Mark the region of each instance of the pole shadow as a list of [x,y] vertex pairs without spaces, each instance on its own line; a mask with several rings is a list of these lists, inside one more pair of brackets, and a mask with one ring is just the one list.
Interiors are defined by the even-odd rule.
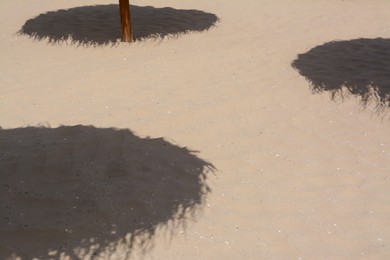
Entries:
[[[121,35],[119,9],[118,5],[113,4],[109,5],[104,5],[86,6],[48,12],[26,21],[18,33],[24,35],[40,40],[47,40],[51,43],[68,42],[81,45],[104,45],[113,44],[120,41]],[[149,6],[144,7],[131,5],[131,12],[133,28],[133,32],[135,40],[141,40],[147,38],[161,39],[167,37],[174,37],[191,32],[200,32],[208,30],[218,22],[218,17],[214,14],[196,10],[181,10],[167,7],[165,8],[157,8]]]
[[370,101],[374,101],[378,109],[381,110],[390,108],[390,39],[377,38],[375,39],[365,39],[364,38],[345,41],[335,41],[323,44],[312,49],[306,53],[298,55],[298,58],[292,62],[292,66],[311,83],[312,91],[316,93],[320,93],[326,91],[330,92],[332,99],[340,97],[343,98],[343,88],[347,90],[347,94],[353,95],[359,97],[363,106],[366,106]]
[[211,191],[206,182],[208,173],[214,171],[214,167],[209,163],[195,156],[193,151],[172,144],[161,138],[154,139],[138,137],[127,129],[100,128],[79,125],[54,128],[42,128],[32,127],[0,130],[0,258],[45,259],[56,259],[67,257],[71,259],[101,257],[108,260],[120,246],[127,255],[123,260],[130,256],[133,250],[144,253],[153,247],[153,236],[157,230],[170,233],[178,227],[185,228],[186,220],[196,218],[206,197]]

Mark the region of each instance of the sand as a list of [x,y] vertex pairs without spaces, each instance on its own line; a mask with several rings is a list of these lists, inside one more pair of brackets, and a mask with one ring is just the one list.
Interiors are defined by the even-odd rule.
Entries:
[[131,1],[136,42],[129,45],[118,42],[120,35],[116,0],[49,1],[2,0],[0,4],[0,175],[0,259],[331,259],[388,259],[390,255],[390,123],[389,119],[390,51],[390,2],[385,0],[317,0],[279,0],[207,1],[203,0]]

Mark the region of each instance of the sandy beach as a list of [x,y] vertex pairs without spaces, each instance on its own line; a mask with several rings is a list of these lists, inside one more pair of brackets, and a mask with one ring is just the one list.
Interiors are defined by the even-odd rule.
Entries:
[[121,43],[118,0],[34,0],[1,0],[0,5],[0,211],[0,259],[390,259],[390,0],[244,0],[240,1],[202,0],[130,1],[135,43]]

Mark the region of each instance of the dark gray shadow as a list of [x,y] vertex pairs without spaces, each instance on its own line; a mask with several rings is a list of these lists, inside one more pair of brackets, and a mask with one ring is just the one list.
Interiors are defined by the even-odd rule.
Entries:
[[19,256],[23,259],[59,259],[60,255],[76,259],[81,256],[101,256],[106,259],[120,243],[130,255],[135,246],[144,253],[153,246],[153,239],[156,229],[169,232],[174,228],[185,226],[186,219],[196,217],[195,213],[199,213],[206,196],[211,190],[206,183],[207,173],[214,168],[211,164],[197,157],[192,151],[172,144],[161,138],[155,139],[137,137],[130,131],[125,129],[99,128],[78,125],[55,128],[42,128],[30,127],[4,130],[0,129],[0,260],[12,256]]
[[[101,45],[112,44],[120,40],[121,34],[119,10],[119,5],[106,5],[86,6],[48,12],[26,21],[19,33],[39,40],[46,39],[51,43],[70,41],[75,44],[90,45]],[[131,5],[131,11],[134,37],[136,41],[146,38],[162,38],[172,36],[176,36],[190,32],[200,32],[205,31],[216,24],[218,20],[217,15],[197,10],[181,10],[167,7],[165,8],[157,8],[149,6],[144,7]]]
[[306,53],[298,55],[298,58],[291,64],[295,69],[311,83],[313,92],[321,92],[326,91],[330,92],[333,98],[343,94],[342,88],[345,87],[350,94],[360,97],[363,105],[367,105],[369,101],[374,100],[378,108],[382,109],[390,107],[390,39],[377,38],[375,39],[359,39],[344,41],[336,41],[323,44],[312,49]]

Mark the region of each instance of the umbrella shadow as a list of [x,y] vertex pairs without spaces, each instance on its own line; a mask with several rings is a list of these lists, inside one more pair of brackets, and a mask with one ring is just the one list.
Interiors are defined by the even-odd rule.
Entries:
[[[79,125],[54,128],[40,128],[34,127],[0,130],[0,258],[47,259],[94,257],[127,259],[134,251],[144,253],[153,247],[153,236],[157,230],[170,234],[179,227],[184,229],[187,219],[195,220],[201,210],[205,198],[211,191],[206,182],[208,172],[215,170],[211,164],[197,157],[189,150],[172,144],[161,138],[154,139],[138,137],[126,129],[100,128]],[[113,255],[118,248],[127,253],[127,257]]]
[[[119,9],[117,4],[106,5],[86,6],[48,12],[26,21],[18,33],[24,35],[40,40],[46,39],[51,43],[70,41],[75,44],[88,45],[104,45],[116,43],[120,40],[121,36]],[[135,40],[141,40],[147,38],[161,39],[167,37],[173,37],[191,32],[200,32],[208,30],[218,22],[218,17],[214,14],[196,10],[181,10],[167,7],[165,8],[157,8],[149,6],[144,7],[131,5],[131,12],[133,28],[133,32]]]
[[[373,100],[377,108],[381,111],[386,108],[390,108],[390,39],[377,38],[375,39],[362,39],[364,38],[345,41],[336,41],[323,44],[312,49],[306,53],[298,55],[298,58],[292,62],[292,66],[311,83],[313,92],[320,93],[324,91],[330,92],[333,99],[341,97],[342,99],[345,94],[359,97],[363,106],[365,106]],[[343,91],[345,88],[347,92]]]

